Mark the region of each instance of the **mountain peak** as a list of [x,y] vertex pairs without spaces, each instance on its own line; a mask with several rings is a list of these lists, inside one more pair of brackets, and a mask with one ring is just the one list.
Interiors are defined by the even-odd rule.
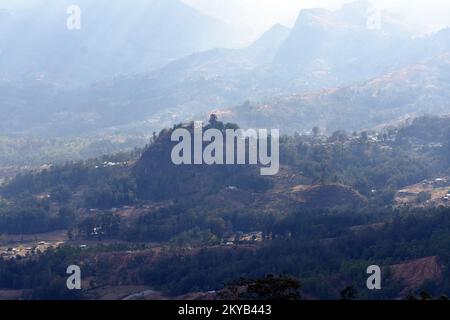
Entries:
[[354,25],[366,27],[368,19],[374,11],[373,5],[367,0],[362,0],[344,4],[340,9],[333,11],[322,8],[301,9],[294,28],[299,28],[309,26],[319,26],[324,28],[331,27],[339,27],[354,26]]
[[284,42],[289,35],[291,29],[281,24],[276,24],[270,28],[270,29],[263,33],[263,35],[252,44],[244,50],[252,56],[256,63],[268,63],[272,61],[282,43]]
[[335,16],[332,11],[327,10],[322,8],[314,8],[310,9],[304,9],[300,11],[299,15],[295,24],[294,30],[311,26],[323,26],[332,25],[337,22]]
[[269,43],[267,42],[272,43],[274,39],[285,38],[288,36],[291,29],[281,24],[277,23],[261,35],[261,37],[256,40],[250,47],[258,46],[258,44],[265,43],[263,44]]
[[339,11],[343,14],[349,14],[363,16],[367,16],[369,12],[373,10],[374,8],[370,1],[366,0],[361,0],[357,1],[344,4],[343,5]]
[[267,30],[264,34],[275,32],[284,31],[288,31],[291,29],[287,27],[280,23],[276,23],[276,24],[272,26],[269,30]]
[[[396,50],[399,41],[393,39],[398,38],[405,42],[407,37],[399,25],[392,22],[385,24],[380,15],[367,0],[363,0],[344,5],[339,9],[335,11],[323,9],[310,9],[302,10],[290,35],[280,49],[276,57],[275,62],[283,64],[294,64],[307,66],[315,61],[321,61],[328,65],[341,65],[350,61],[365,60],[359,57],[363,55],[369,56],[378,48],[392,45],[392,50]],[[366,43],[362,48],[361,43]]]
[[354,2],[343,5],[340,11],[337,12],[341,19],[352,25],[356,25],[360,26],[367,27],[370,16],[375,12],[375,8],[373,6],[369,1],[365,0]]

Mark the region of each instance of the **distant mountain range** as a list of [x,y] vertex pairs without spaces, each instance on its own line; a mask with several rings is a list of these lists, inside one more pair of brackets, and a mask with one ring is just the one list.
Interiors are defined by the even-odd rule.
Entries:
[[[371,24],[371,7],[365,0],[343,6],[340,10],[308,9],[301,12],[292,30],[280,25],[274,26],[252,45],[241,49],[212,49],[184,56],[150,72],[132,73],[138,64],[115,63],[96,52],[94,60],[88,59],[91,64],[100,59],[107,66],[130,71],[128,75],[76,89],[33,79],[29,81],[0,83],[0,92],[4,98],[0,104],[0,108],[6,119],[0,126],[0,134],[36,134],[41,136],[72,135],[118,130],[123,131],[158,130],[176,123],[205,117],[214,110],[230,120],[249,126],[275,126],[288,131],[306,131],[317,125],[329,130],[341,129],[356,130],[385,124],[410,116],[426,113],[446,113],[446,100],[449,96],[448,79],[448,53],[450,49],[450,28],[425,37],[415,37],[392,17],[382,16],[376,24]],[[204,35],[206,29],[211,32],[217,29],[204,26],[217,23],[174,1],[157,7],[166,12],[168,7],[181,16],[188,13],[186,34]],[[176,39],[191,39],[177,36],[170,27],[169,32],[158,38],[162,44],[181,44]],[[152,50],[134,50],[130,50],[142,59],[156,60],[150,58]],[[118,46],[116,51],[110,48],[103,48],[115,58],[126,51],[124,46]],[[146,19],[141,31],[150,30],[157,20]],[[163,11],[148,8],[152,17]],[[180,50],[179,46],[172,51],[181,54],[190,50]],[[129,29],[117,24],[117,30]]]
[[230,26],[221,21],[204,15],[179,0],[127,0],[125,6],[122,0],[80,0],[75,3],[81,8],[81,30],[68,30],[65,23],[69,16],[66,11],[73,1],[65,0],[52,1],[42,0],[27,0],[28,6],[23,8],[19,4],[13,9],[0,9],[0,79],[13,80],[32,79],[60,83],[85,85],[93,82],[104,81],[120,75],[146,71],[163,66],[173,60],[195,52],[221,46],[234,45],[234,32]]
[[347,87],[327,89],[312,93],[282,95],[260,103],[246,103],[234,108],[218,110],[216,112],[221,118],[227,121],[238,121],[245,127],[261,127],[280,128],[286,132],[305,131],[317,126],[331,133],[336,130],[344,129],[353,131],[368,130],[395,122],[428,114],[443,115],[450,113],[450,52],[420,63],[414,64],[385,75]]
[[247,77],[248,72],[265,63],[270,63],[276,53],[276,49],[289,34],[288,28],[277,24],[257,41],[244,49],[217,49],[201,52],[175,61],[151,73],[132,74],[81,88],[74,89],[63,85],[30,79],[14,82],[0,82],[0,92],[4,98],[0,106],[8,120],[0,124],[0,134],[27,134],[31,133],[41,135],[74,135],[101,130],[112,127],[135,127],[137,122],[142,122],[145,127],[161,128],[170,125],[177,119],[185,120],[191,116],[198,115],[229,102],[236,104],[247,98],[245,93],[239,89],[242,82],[241,78]]

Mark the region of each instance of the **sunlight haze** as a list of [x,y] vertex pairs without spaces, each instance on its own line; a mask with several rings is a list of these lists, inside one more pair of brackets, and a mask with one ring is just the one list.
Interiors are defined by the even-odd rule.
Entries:
[[[291,27],[294,23],[301,9],[310,8],[321,7],[329,9],[338,9],[342,4],[352,2],[348,0],[229,0],[182,0],[185,2],[205,13],[221,19],[248,32],[250,38],[255,37],[271,27],[274,24],[279,23]],[[400,17],[410,30],[416,33],[427,33],[450,26],[450,2],[445,0],[432,0],[428,1],[418,0],[372,0],[371,3],[377,8],[381,10],[388,10],[390,13]]]

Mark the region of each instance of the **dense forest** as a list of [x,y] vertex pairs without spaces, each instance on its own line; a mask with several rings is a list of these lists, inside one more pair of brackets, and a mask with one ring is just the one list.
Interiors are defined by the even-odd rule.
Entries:
[[[211,224],[199,225],[200,221],[208,221],[205,215],[229,224],[233,220],[239,224],[248,224],[262,227],[263,223],[250,213],[233,212],[233,218],[221,216],[232,214],[215,207],[220,212],[210,212],[211,203],[206,202],[207,197],[228,186],[234,186],[243,192],[264,194],[273,189],[276,178],[263,178],[250,166],[237,167],[233,166],[174,166],[167,158],[170,151],[170,131],[164,130],[152,142],[143,153],[139,150],[99,159],[54,166],[49,169],[19,175],[1,188],[3,199],[0,204],[0,232],[15,233],[22,227],[21,233],[33,233],[37,231],[56,229],[69,222],[72,215],[67,213],[70,208],[80,208],[99,209],[106,212],[110,209],[128,205],[141,205],[147,201],[176,200],[150,219],[143,215],[140,222],[148,221],[153,223],[138,223],[138,227],[146,228],[150,225],[177,231],[177,217],[181,217],[180,225],[187,226],[186,221],[190,220],[201,229],[214,229]],[[321,135],[316,127],[311,135],[283,136],[281,143],[281,163],[299,177],[298,184],[311,185],[324,185],[337,184],[349,186],[368,200],[367,207],[392,206],[396,191],[404,187],[424,180],[448,175],[450,171],[450,118],[424,117],[400,128],[390,128],[383,132],[351,134],[337,132],[329,137]],[[21,215],[14,212],[23,212],[31,218],[38,216],[43,225],[20,226]],[[168,231],[132,232],[136,234],[154,234],[149,238],[158,239],[156,235]],[[48,223],[49,219],[62,220],[58,223]],[[232,126],[217,122],[220,127]],[[59,217],[61,212],[66,218]],[[13,223],[16,227],[10,228]]]
[[292,217],[283,223],[286,227],[274,226],[283,233],[294,231],[289,237],[278,237],[256,252],[252,250],[221,251],[206,249],[194,256],[173,255],[144,270],[143,280],[176,295],[195,290],[212,290],[220,283],[226,283],[239,275],[243,277],[261,277],[268,273],[294,275],[302,280],[302,286],[305,292],[320,298],[337,299],[340,288],[350,285],[357,287],[359,292],[364,293],[360,298],[390,299],[399,297],[399,293],[404,289],[404,284],[393,279],[387,267],[383,279],[383,290],[379,292],[370,292],[365,288],[366,268],[372,264],[386,266],[427,256],[438,256],[442,264],[446,266],[442,279],[438,282],[425,283],[421,289],[427,290],[436,296],[450,292],[450,276],[448,247],[450,243],[450,209],[438,209],[429,211],[373,212],[382,216],[389,213],[393,220],[379,229],[368,228],[362,232],[350,232],[348,227],[360,222],[357,218],[341,213],[321,213],[321,217],[314,216],[305,235],[300,232],[307,228],[302,222],[304,218]]
[[[388,299],[401,297],[408,286],[392,274],[388,266],[426,257],[436,256],[443,272],[439,281],[428,281],[413,290],[423,289],[436,296],[450,292],[450,257],[447,251],[450,240],[450,210],[446,207],[429,207],[424,204],[429,198],[419,199],[415,206],[399,206],[395,201],[396,193],[407,186],[450,175],[450,118],[422,117],[399,126],[375,132],[348,133],[340,131],[326,137],[315,127],[309,135],[282,136],[280,148],[282,175],[262,178],[254,167],[174,166],[167,157],[171,150],[170,133],[179,125],[154,136],[146,149],[101,158],[58,165],[42,170],[17,175],[2,186],[0,201],[0,234],[31,234],[63,229],[69,231],[71,240],[118,241],[129,244],[160,243],[167,247],[162,256],[130,265],[120,283],[133,283],[149,285],[171,296],[177,296],[191,292],[217,290],[239,277],[252,279],[271,274],[291,276],[300,279],[302,290],[309,297],[335,299],[346,286],[353,286],[362,298]],[[53,279],[56,287],[65,273],[61,271],[68,258],[83,261],[90,260],[91,255],[107,250],[103,247],[86,251],[71,249],[70,242],[65,247],[49,251],[35,259],[0,261],[0,288],[34,289],[28,297],[54,297],[60,293],[36,289]],[[379,293],[365,290],[365,268],[372,264],[385,266],[384,287]],[[113,273],[117,265],[98,262],[88,268],[88,275],[99,278],[98,283],[118,282],[99,276],[98,268]],[[239,235],[261,233],[261,241],[251,240],[229,248],[223,244],[232,237],[239,244]],[[221,130],[238,127],[215,120],[206,125]],[[310,186],[298,196],[294,192],[298,186]],[[32,276],[20,277],[29,271]]]

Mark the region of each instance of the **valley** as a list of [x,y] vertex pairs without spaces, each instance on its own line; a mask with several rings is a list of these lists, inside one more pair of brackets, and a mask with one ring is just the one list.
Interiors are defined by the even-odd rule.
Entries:
[[[235,9],[258,25],[270,3],[255,6],[248,12],[230,2],[208,1],[208,5],[192,0],[79,0],[81,25],[67,29],[68,1],[27,0],[27,5],[5,0],[0,3],[0,236],[0,300],[415,300],[449,299],[450,282],[450,26],[423,30],[406,18],[413,12],[375,5],[376,0],[362,0],[312,8],[302,2],[287,22],[274,10],[270,29],[236,22]],[[68,266],[81,270],[81,289],[70,290]],[[369,270],[374,270],[382,287],[368,285]]]
[[[316,125],[329,133],[339,129],[362,131],[427,114],[447,114],[448,73],[449,31],[445,29],[425,37],[413,37],[390,17],[380,30],[367,29],[365,22],[368,4],[347,4],[339,11],[318,10],[302,10],[293,29],[276,24],[252,44],[243,48],[219,48],[191,52],[167,62],[156,68],[139,72],[117,73],[113,79],[100,81],[83,86],[69,85],[30,78],[14,81],[0,82],[0,92],[3,98],[0,109],[7,120],[0,125],[0,135],[37,136],[41,138],[56,136],[72,138],[87,134],[98,135],[114,132],[125,134],[132,133],[147,136],[175,123],[207,118],[213,110],[227,121],[238,122],[244,128],[279,128],[286,133],[305,132]],[[309,46],[311,52],[292,53]],[[359,18],[354,21],[346,20],[349,14]],[[313,36],[317,45],[308,44]],[[126,70],[126,63],[117,64]],[[361,52],[361,42],[366,49]],[[340,26],[334,30],[330,25]]]

